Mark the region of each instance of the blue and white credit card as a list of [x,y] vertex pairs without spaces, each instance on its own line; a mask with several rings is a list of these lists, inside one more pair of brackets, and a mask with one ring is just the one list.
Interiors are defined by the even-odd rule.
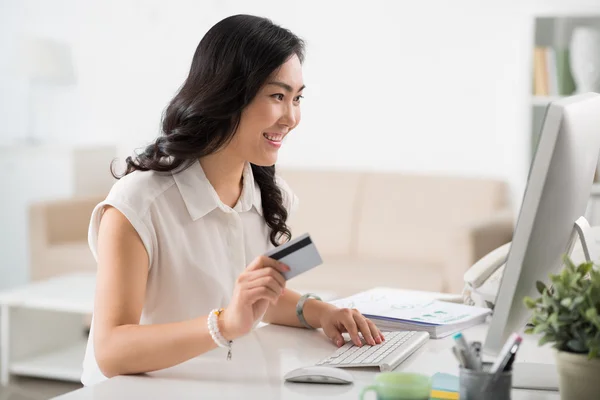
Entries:
[[308,233],[306,233],[288,242],[265,253],[266,256],[282,262],[290,267],[290,271],[281,273],[288,280],[317,266],[322,264],[322,259],[316,247]]

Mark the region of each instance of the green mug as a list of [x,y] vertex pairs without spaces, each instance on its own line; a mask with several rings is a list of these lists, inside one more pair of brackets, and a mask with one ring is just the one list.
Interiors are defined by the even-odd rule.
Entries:
[[429,376],[415,373],[395,372],[384,372],[375,375],[375,383],[366,387],[362,390],[360,398],[363,400],[366,393],[370,391],[375,391],[377,395],[377,400],[429,400],[431,391],[431,380]]

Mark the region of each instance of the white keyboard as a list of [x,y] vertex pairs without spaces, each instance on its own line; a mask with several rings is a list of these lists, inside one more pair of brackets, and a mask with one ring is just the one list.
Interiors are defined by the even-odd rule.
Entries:
[[380,371],[390,371],[394,369],[411,354],[427,342],[429,338],[429,333],[425,332],[411,331],[395,331],[393,332],[382,332],[385,338],[383,343],[373,346],[366,344],[362,338],[363,346],[358,348],[351,340],[345,344],[328,357],[318,362],[316,366],[347,367],[379,367]]

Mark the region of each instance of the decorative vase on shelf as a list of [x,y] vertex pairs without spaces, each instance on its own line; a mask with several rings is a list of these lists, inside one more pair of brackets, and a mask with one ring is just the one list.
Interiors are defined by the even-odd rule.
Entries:
[[589,27],[578,27],[573,30],[570,47],[570,64],[572,75],[576,85],[576,93],[593,92],[600,92],[600,30]]

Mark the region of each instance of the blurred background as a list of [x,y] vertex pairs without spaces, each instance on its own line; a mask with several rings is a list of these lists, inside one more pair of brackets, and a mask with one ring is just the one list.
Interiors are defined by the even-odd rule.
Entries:
[[[115,183],[108,170],[112,159],[123,159],[158,136],[161,113],[186,77],[196,45],[209,28],[221,19],[239,12],[264,16],[302,36],[307,45],[304,79],[303,121],[280,150],[279,168],[306,207],[292,224],[315,233],[332,264],[374,263],[374,254],[399,242],[408,243],[377,261],[392,266],[418,261],[430,266],[429,275],[398,285],[418,289],[458,292],[463,274],[475,259],[510,239],[546,107],[550,101],[581,91],[600,91],[594,69],[600,71],[600,3],[596,0],[537,0],[519,1],[435,0],[404,2],[387,0],[357,1],[321,1],[145,0],[0,0],[0,171],[2,192],[0,211],[0,291],[6,292],[68,273],[94,269],[85,238],[91,209]],[[421,253],[434,252],[444,259],[454,258],[446,243],[458,240],[452,232],[461,228],[467,256],[455,256],[451,276],[441,277],[440,259],[419,259]],[[83,280],[57,284],[59,288],[80,286],[72,301],[77,312],[89,311],[91,282]],[[51,369],[39,376],[73,382],[79,371],[62,374]],[[326,290],[326,277],[309,277],[300,286]],[[490,227],[481,241],[465,224],[465,220],[477,227]],[[597,226],[600,210],[591,198],[588,216]],[[44,398],[45,392],[37,387],[23,398]],[[4,355],[5,376],[16,374]],[[349,284],[335,293],[363,289]],[[340,204],[340,199],[352,199],[351,206]],[[383,225],[386,239],[376,237]],[[432,240],[422,239],[434,230]],[[315,226],[322,220],[329,226]]]

